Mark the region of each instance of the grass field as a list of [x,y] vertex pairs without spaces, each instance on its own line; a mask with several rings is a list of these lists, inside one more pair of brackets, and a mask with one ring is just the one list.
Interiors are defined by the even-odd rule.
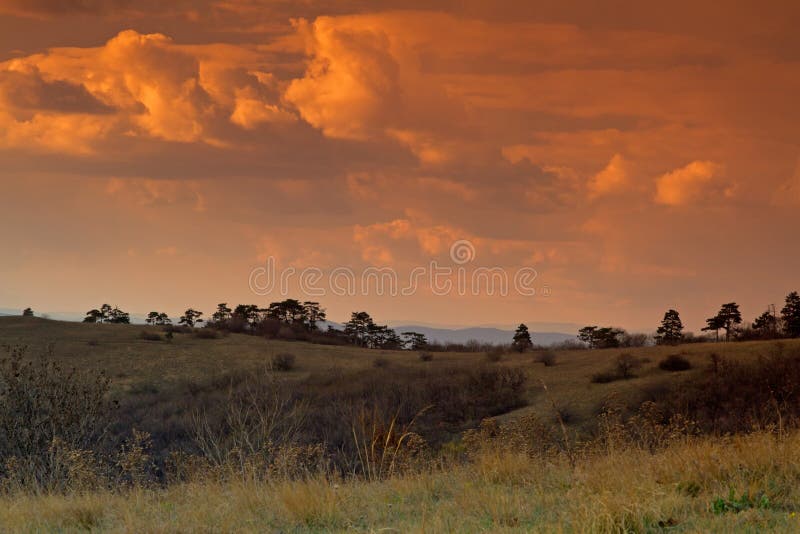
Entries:
[[[315,474],[296,480],[194,480],[163,485],[147,484],[116,490],[84,490],[65,495],[16,492],[0,495],[0,531],[55,532],[95,530],[125,532],[222,532],[245,531],[315,532],[334,531],[381,532],[710,532],[800,531],[800,433],[769,429],[733,437],[682,438],[652,452],[629,443],[566,455],[529,456],[491,444],[471,453],[469,462],[437,461],[423,469],[373,481],[333,474]],[[509,423],[529,414],[556,427],[556,407],[571,434],[577,435],[593,425],[604,402],[612,396],[635,407],[655,391],[690,379],[705,371],[711,352],[731,360],[752,361],[771,353],[800,349],[798,340],[706,344],[628,349],[557,351],[555,365],[546,367],[536,361],[536,353],[506,354],[499,363],[487,363],[484,353],[435,353],[433,361],[423,363],[415,352],[383,351],[272,340],[235,334],[217,339],[201,339],[189,334],[176,334],[171,342],[143,340],[140,332],[159,330],[137,326],[78,324],[17,317],[1,317],[0,345],[27,345],[35,355],[52,344],[54,357],[68,366],[104,370],[112,380],[110,393],[132,409],[126,425],[146,426],[155,421],[174,420],[185,407],[187,383],[206,383],[216,377],[260,372],[280,352],[294,353],[297,367],[280,376],[291,387],[304,388],[334,373],[343,384],[413,370],[483,366],[522,369],[526,375],[525,406],[499,415],[498,420]],[[634,378],[603,384],[591,383],[592,375],[609,369],[623,352],[643,362]],[[694,364],[690,371],[671,373],[658,368],[659,360],[679,353]],[[172,422],[161,429],[168,438],[174,430]],[[375,367],[376,357],[388,362]]]

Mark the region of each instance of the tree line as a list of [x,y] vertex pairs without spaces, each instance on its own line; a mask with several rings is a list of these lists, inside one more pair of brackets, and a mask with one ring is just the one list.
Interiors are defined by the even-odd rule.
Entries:
[[[714,341],[723,341],[756,339],[795,338],[800,337],[800,295],[794,290],[786,296],[784,305],[779,315],[773,307],[759,315],[749,326],[743,326],[743,318],[739,306],[736,302],[723,303],[716,314],[706,319],[706,326],[700,330],[714,334]],[[624,330],[610,327],[586,326],[579,330],[577,338],[591,348],[615,348],[623,345],[625,336],[630,336]],[[677,310],[669,309],[664,315],[653,339],[658,344],[677,344],[692,340],[688,335],[683,333],[684,327]],[[720,331],[724,333],[720,338]]]

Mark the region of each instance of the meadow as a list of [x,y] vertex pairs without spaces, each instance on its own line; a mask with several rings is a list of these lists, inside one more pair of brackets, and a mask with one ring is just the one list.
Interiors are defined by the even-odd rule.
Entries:
[[[24,358],[35,360],[45,354],[65,369],[104,370],[109,380],[106,395],[117,403],[103,446],[85,456],[78,447],[65,451],[64,483],[49,487],[13,482],[8,464],[0,500],[0,525],[3,531],[51,532],[94,531],[128,532],[241,531],[317,532],[332,531],[383,532],[620,532],[797,531],[800,527],[800,435],[794,429],[796,397],[793,386],[800,343],[792,340],[549,352],[551,366],[542,364],[544,351],[502,354],[498,362],[482,353],[436,353],[427,361],[412,351],[386,351],[273,340],[238,334],[206,339],[188,333],[153,341],[141,332],[163,336],[155,327],[65,323],[34,318],[0,317],[0,345],[27,347]],[[247,410],[256,407],[273,408],[271,426],[258,437],[231,424],[236,417],[263,425],[265,419]],[[600,383],[594,378],[619,367],[620,358],[636,361],[629,378]],[[691,366],[674,373],[658,366],[669,355],[681,355]],[[280,354],[294,355],[292,368],[279,370],[272,362]],[[752,395],[750,379],[770,392],[767,401]],[[115,458],[111,467],[97,468],[94,454]],[[137,442],[129,437],[133,429],[148,434]],[[245,442],[261,439],[248,453]],[[736,404],[734,388],[746,404]]]

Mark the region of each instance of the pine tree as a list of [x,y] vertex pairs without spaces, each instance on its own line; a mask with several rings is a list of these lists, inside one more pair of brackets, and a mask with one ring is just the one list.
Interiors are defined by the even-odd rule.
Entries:
[[657,344],[679,344],[683,337],[683,325],[678,312],[673,309],[671,309],[666,312],[658,329],[655,337]]
[[513,337],[512,347],[520,353],[533,347],[533,345],[531,336],[528,327],[524,324],[520,324],[517,328]]
[[792,291],[786,298],[784,307],[781,312],[785,334],[790,337],[800,337],[800,296],[796,291]]

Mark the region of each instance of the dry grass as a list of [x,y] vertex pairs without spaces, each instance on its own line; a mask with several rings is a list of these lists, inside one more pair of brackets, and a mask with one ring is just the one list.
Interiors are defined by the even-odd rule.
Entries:
[[[631,448],[608,454],[596,453],[581,457],[573,469],[563,457],[539,458],[504,452],[483,452],[470,464],[372,482],[316,478],[294,482],[177,484],[164,489],[134,489],[117,493],[91,493],[66,497],[17,495],[0,498],[0,523],[9,531],[76,531],[90,529],[112,532],[290,531],[295,532],[346,531],[367,532],[649,532],[665,530],[684,532],[796,532],[800,527],[800,486],[800,433],[782,437],[767,432],[723,439],[705,439],[675,444],[655,454]],[[752,508],[736,513],[714,513],[712,501],[731,493],[766,494],[769,506]]]

